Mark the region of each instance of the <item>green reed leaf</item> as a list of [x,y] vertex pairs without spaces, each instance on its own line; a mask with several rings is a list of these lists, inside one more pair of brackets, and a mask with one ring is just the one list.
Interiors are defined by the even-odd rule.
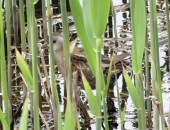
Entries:
[[34,4],[34,5],[40,0],[32,0],[32,4]]
[[[0,68],[0,75],[1,89],[3,100],[4,105],[5,109],[5,117],[8,125],[9,125],[11,121],[11,117],[10,102],[9,104],[10,98],[9,100],[10,96],[9,98],[8,87],[9,87],[7,83],[7,71],[6,67],[5,54],[5,49],[4,44],[5,46],[4,39],[4,29],[3,16],[2,1],[0,1],[1,5],[0,3],[0,65],[1,63]],[[10,80],[9,82],[11,82]]]
[[3,126],[5,129],[6,130],[10,130],[10,126],[8,124],[6,119],[5,118],[3,113],[1,109],[0,110],[0,120],[3,125]]
[[126,71],[126,70],[123,69],[123,74],[127,85],[128,89],[129,92],[135,107],[138,109],[140,104],[139,96],[138,92],[136,88],[133,84],[132,81]]
[[124,106],[122,113],[121,111],[120,124],[123,125],[125,120],[125,115],[126,111],[125,113],[126,108]]
[[99,114],[99,105],[97,101],[97,99],[94,95],[90,86],[84,74],[83,73],[82,71],[81,73],[84,87],[86,91],[89,105],[90,109],[93,115],[94,114],[96,116],[100,115]]
[[74,122],[73,119],[74,121],[72,111],[71,101],[68,97],[67,100],[67,104],[65,117],[65,121],[64,130],[74,130]]
[[137,73],[142,70],[142,61],[143,55],[146,39],[146,10],[145,1],[141,0],[137,1],[130,2],[131,4],[131,15],[132,13],[131,19],[132,27],[132,31],[133,39],[132,37],[133,42],[132,47],[132,66],[134,73]]
[[93,34],[91,20],[89,16],[90,16],[90,0],[84,0],[83,3],[82,9],[83,11],[84,24],[85,28],[87,34],[89,39],[90,39],[91,42],[89,43],[91,43],[93,48],[96,48],[96,43],[95,45],[96,41]]
[[[114,56],[115,58],[114,54],[111,58],[110,65],[109,63],[109,68],[108,72],[106,85],[104,91],[104,97],[108,96],[107,95],[107,94],[109,87],[111,75],[112,68],[114,61]],[[115,68],[114,67],[114,69],[115,69]]]
[[30,91],[33,91],[33,79],[27,64],[26,63],[21,55],[18,51],[19,50],[15,49],[16,53],[16,55],[17,63],[22,73],[25,80],[29,87]]
[[69,0],[71,8],[71,10],[74,20],[77,31],[77,33],[81,41],[86,54],[89,65],[94,75],[95,75],[95,66],[96,68],[95,63],[96,59],[95,55],[96,55],[93,49],[91,48],[93,48],[92,44],[94,44],[90,40],[86,31],[86,28],[85,27],[83,14],[82,7],[79,1],[80,0]]
[[28,99],[27,97],[24,103],[22,114],[20,122],[20,126],[19,130],[26,130],[28,125]]
[[73,52],[78,39],[77,37],[76,39],[72,41],[69,47],[69,48],[71,54]]
[[106,27],[107,21],[108,16],[110,7],[110,0],[97,0],[99,1],[94,0],[90,0],[90,17],[92,25],[92,29],[93,31],[94,37],[99,38],[103,37]]

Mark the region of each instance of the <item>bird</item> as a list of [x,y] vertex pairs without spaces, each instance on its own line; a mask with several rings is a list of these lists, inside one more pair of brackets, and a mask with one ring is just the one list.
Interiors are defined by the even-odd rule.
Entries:
[[[87,59],[84,52],[83,48],[78,48],[80,47],[75,46],[73,51],[72,51],[70,55],[71,57],[71,64],[72,72],[77,71],[78,73],[78,87],[79,85],[82,89],[83,88],[83,84],[81,79],[81,75],[80,71],[81,71],[83,72],[92,89],[95,89],[95,77],[89,67]],[[63,43],[63,41],[64,43],[62,34],[57,33],[57,36],[56,33],[53,37],[54,54],[55,62],[60,71],[64,78],[65,80],[66,78],[66,70],[64,64],[64,58]],[[130,54],[126,52],[116,56],[115,55],[114,62],[116,66],[116,69],[120,72],[122,69],[121,61],[127,57]],[[108,70],[110,62],[111,61],[109,57],[105,56],[102,56],[102,66],[104,75],[107,75]],[[113,84],[115,81],[115,79],[111,78],[110,85],[113,86]],[[116,74],[120,75],[120,73],[118,73]],[[114,75],[111,76],[114,77]],[[81,70],[80,69],[81,67]],[[106,76],[105,77],[106,79]]]
[[[86,120],[90,120],[90,118],[86,108],[86,106],[82,101],[79,96],[80,96],[80,89],[84,89],[83,83],[82,81],[81,72],[83,72],[86,78],[90,85],[92,90],[95,90],[96,88],[96,82],[95,77],[92,72],[88,64],[88,62],[84,52],[83,48],[78,48],[80,47],[75,46],[73,50],[70,54],[71,63],[72,77],[76,77],[76,79],[73,79],[74,84],[75,83],[72,87],[72,89],[76,89],[73,91],[76,91],[76,95],[75,93],[77,99],[75,99],[77,105],[81,111],[80,112]],[[64,78],[65,81],[66,79],[66,70],[64,65],[65,63],[63,46],[64,44],[63,36],[59,33],[56,33],[58,34],[53,36],[54,57],[55,62],[57,66]],[[114,94],[113,89],[116,78],[115,79],[115,74],[112,74],[110,80],[107,98],[107,104],[108,108],[107,109],[108,113],[116,112],[116,108],[112,99],[114,96]],[[114,61],[116,68],[120,72],[122,71],[122,66],[121,61],[130,54],[128,53],[122,53],[122,54],[115,56]],[[107,75],[110,63],[110,58],[106,56],[102,56],[102,67],[105,80],[106,82],[107,78]],[[116,73],[116,75],[118,78],[121,74],[122,73]],[[78,75],[74,76],[74,74],[75,73]],[[79,86],[79,91],[78,89]]]

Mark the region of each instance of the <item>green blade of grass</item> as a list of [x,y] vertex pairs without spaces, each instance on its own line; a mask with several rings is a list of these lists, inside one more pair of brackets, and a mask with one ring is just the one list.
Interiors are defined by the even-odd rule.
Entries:
[[32,91],[33,91],[33,79],[27,64],[26,63],[21,55],[16,48],[15,52],[16,50],[16,55],[17,63],[22,73],[25,80],[29,87],[29,90]]
[[70,98],[67,98],[67,105],[65,117],[65,121],[64,130],[74,130],[74,125],[73,118],[72,109],[71,102]]
[[137,73],[142,70],[142,61],[144,50],[146,39],[146,12],[145,1],[143,0],[135,1],[131,0],[130,5],[131,3],[131,14],[132,32],[133,37],[132,38],[133,42],[132,47],[132,66],[134,73]]
[[81,72],[83,83],[84,87],[86,91],[89,105],[90,109],[93,115],[94,113],[95,116],[99,116],[100,112],[99,111],[99,105],[97,101],[97,98],[95,97],[89,84],[83,73]]
[[50,1],[47,1],[47,9],[48,21],[48,25],[47,29],[48,27],[49,41],[49,47],[50,63],[50,74],[51,82],[52,98],[53,110],[54,124],[54,128],[60,130],[64,129],[62,127],[62,122],[60,108],[59,96],[58,91],[56,85],[55,77],[54,64],[54,52],[53,41],[52,26],[52,9],[50,3]]
[[120,122],[121,126],[123,126],[125,119],[125,112],[126,108],[124,106],[122,113],[121,112]]
[[108,130],[109,130],[108,117],[107,108],[105,98],[102,97],[103,104],[104,116],[105,129]]
[[1,83],[2,95],[4,103],[5,111],[6,116],[5,117],[8,125],[9,125],[11,121],[10,122],[10,117],[11,113],[10,112],[9,101],[10,101],[8,93],[7,78],[6,70],[5,55],[4,40],[4,30],[3,25],[4,25],[3,21],[3,17],[2,10],[3,12],[2,5],[2,1],[0,1],[0,62],[1,66],[0,69],[1,73],[0,71],[1,76],[0,74]]
[[[111,58],[111,61],[110,61],[108,73],[107,80],[104,92],[104,97],[108,96],[107,95],[108,90],[110,82],[111,73],[114,60],[114,54]],[[114,67],[114,69],[115,69],[115,68]]]
[[31,0],[32,4],[36,5],[35,4],[40,0],[32,0],[32,2]]
[[110,0],[100,0],[96,1],[94,0],[90,0],[90,17],[92,25],[92,29],[93,31],[94,37],[100,38],[103,37],[106,27],[107,20],[109,12],[110,6]]
[[89,16],[90,14],[90,0],[84,0],[83,3],[82,9],[83,11],[83,16],[85,29],[89,39],[90,39],[91,42],[89,43],[91,43],[93,48],[96,48],[95,43],[95,39],[93,35],[91,21]]
[[128,89],[129,92],[135,107],[138,109],[139,109],[139,106],[140,102],[138,93],[136,88],[133,84],[132,81],[126,71],[123,69],[123,74],[127,85]]
[[22,114],[20,122],[20,126],[19,130],[26,130],[28,125],[28,99],[27,97],[24,103]]
[[10,130],[10,126],[8,124],[6,119],[5,118],[3,113],[1,109],[0,110],[0,120],[3,125],[4,129],[6,130]]
[[73,16],[77,31],[77,33],[83,45],[83,47],[85,51],[85,53],[87,57],[88,62],[93,73],[95,76],[95,66],[96,68],[95,63],[96,59],[94,50],[91,48],[93,48],[92,44],[93,44],[90,40],[87,33],[84,25],[84,21],[82,8],[80,2],[77,0],[69,0],[72,14]]

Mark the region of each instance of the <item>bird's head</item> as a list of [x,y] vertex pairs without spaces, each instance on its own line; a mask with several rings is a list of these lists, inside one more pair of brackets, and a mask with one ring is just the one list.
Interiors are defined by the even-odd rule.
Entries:
[[56,52],[64,50],[63,49],[63,37],[60,35],[54,35],[53,37],[54,51]]

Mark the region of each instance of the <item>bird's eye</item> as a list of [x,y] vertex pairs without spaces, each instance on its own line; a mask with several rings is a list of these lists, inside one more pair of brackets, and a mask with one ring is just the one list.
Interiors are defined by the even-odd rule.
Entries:
[[56,43],[56,40],[54,38],[53,43]]

